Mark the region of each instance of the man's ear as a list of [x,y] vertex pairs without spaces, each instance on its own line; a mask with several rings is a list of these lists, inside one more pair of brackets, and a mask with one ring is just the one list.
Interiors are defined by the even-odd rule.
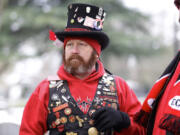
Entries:
[[97,55],[96,53],[96,58],[99,59],[98,53]]

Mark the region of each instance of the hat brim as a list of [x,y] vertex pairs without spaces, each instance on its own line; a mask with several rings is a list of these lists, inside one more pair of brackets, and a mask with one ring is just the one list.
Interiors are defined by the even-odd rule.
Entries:
[[55,33],[57,37],[60,41],[64,42],[64,38],[67,37],[72,37],[70,36],[77,37],[75,36],[79,37],[77,36],[83,37],[87,37],[97,40],[101,46],[101,50],[103,50],[107,47],[109,43],[109,39],[108,37],[104,32],[94,31],[88,32],[90,31],[72,31],[66,32],[68,31],[64,31],[62,32],[55,32]]

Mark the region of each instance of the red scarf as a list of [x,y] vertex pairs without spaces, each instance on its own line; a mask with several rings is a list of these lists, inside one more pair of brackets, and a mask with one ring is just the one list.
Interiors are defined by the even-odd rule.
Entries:
[[154,105],[158,103],[164,92],[168,92],[167,96],[163,98],[166,98],[167,99],[164,108],[164,113],[160,121],[159,126],[162,130],[163,129],[167,130],[175,134],[179,134],[180,132],[180,85],[180,49],[178,53],[176,56],[171,62],[159,79],[156,81],[149,93],[144,102],[141,110],[135,116],[135,121],[142,125],[146,127],[148,126],[149,117],[154,108]]

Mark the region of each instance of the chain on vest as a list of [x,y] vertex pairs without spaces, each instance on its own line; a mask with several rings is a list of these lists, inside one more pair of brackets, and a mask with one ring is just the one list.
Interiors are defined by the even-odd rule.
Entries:
[[113,135],[113,131],[112,130],[104,132],[98,132],[96,128],[93,125],[93,121],[91,118],[92,113],[96,111],[99,108],[106,106],[111,107],[117,110],[119,107],[117,93],[114,76],[106,73],[100,78],[98,85],[96,92],[96,93],[87,113],[88,114],[84,114],[78,106],[77,102],[74,99],[71,95],[69,90],[67,81],[61,80],[50,80],[49,88],[50,92],[50,96],[48,108],[49,114],[48,113],[47,125],[50,132],[50,135]]

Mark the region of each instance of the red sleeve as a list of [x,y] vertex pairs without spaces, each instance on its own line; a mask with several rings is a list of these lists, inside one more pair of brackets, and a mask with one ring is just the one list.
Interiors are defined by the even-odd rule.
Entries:
[[122,130],[121,133],[117,133],[114,135],[126,135],[124,134],[133,135],[145,135],[146,133],[144,127],[143,127],[139,125],[133,121],[133,117],[136,113],[137,112],[141,109],[141,105],[132,89],[130,88],[124,80],[119,77],[116,77],[116,82],[118,95],[118,99],[119,103],[120,111],[126,112],[130,117],[131,121],[131,124],[129,128],[125,129]]
[[47,120],[48,110],[47,110],[49,98],[49,84],[47,80],[43,80],[45,81],[41,82],[32,94],[27,103],[24,109],[23,115],[20,128],[20,135],[43,135],[47,130]]

